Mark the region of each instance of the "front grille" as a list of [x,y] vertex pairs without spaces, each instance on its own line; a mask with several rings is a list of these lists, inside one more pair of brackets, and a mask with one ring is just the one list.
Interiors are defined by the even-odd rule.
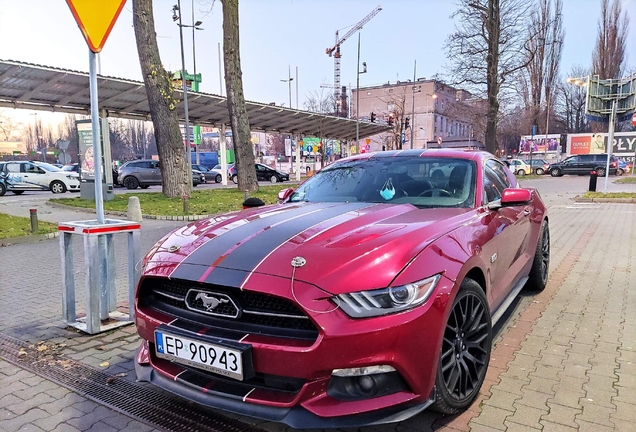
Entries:
[[241,290],[231,287],[214,285],[176,279],[145,278],[139,292],[140,300],[146,305],[154,309],[201,324],[257,334],[315,340],[318,335],[318,330],[310,319],[293,303],[286,299],[266,294]]

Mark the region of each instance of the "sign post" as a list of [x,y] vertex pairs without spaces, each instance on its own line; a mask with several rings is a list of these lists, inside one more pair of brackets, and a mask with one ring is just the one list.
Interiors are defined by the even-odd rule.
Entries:
[[102,151],[101,147],[99,118],[98,109],[97,66],[96,54],[101,51],[124,5],[127,0],[101,0],[97,2],[90,0],[67,0],[68,5],[89,47],[89,77],[92,131],[93,140],[93,153],[95,160],[94,168],[95,172],[95,194],[97,222],[103,225],[104,221],[102,179]]

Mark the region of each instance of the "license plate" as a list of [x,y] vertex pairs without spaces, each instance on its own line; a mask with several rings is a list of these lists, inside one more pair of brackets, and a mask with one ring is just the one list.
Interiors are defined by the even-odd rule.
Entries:
[[211,372],[239,380],[243,380],[244,376],[243,369],[243,359],[241,351],[218,345],[200,341],[177,335],[169,334],[155,330],[156,353],[158,357],[167,359],[176,362],[207,370]]

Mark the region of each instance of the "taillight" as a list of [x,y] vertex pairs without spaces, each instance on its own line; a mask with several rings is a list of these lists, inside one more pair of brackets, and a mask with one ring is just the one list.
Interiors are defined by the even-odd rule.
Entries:
[[615,162],[611,162],[611,167],[614,168],[617,166],[617,162],[613,161]]

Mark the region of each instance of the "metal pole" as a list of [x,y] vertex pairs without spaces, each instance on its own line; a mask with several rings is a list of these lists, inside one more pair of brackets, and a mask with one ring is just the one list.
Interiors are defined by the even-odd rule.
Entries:
[[[191,17],[192,15],[192,37],[193,59],[193,71],[194,79],[193,88],[196,84],[196,60],[195,37],[195,25],[194,4],[194,0],[192,0]],[[196,165],[200,164],[200,158],[199,147],[197,144],[195,148],[196,158]],[[193,127],[193,134],[194,132],[194,125]],[[198,85],[197,90],[198,92]]]
[[97,220],[98,224],[104,224],[103,194],[102,183],[102,153],[100,135],[100,130],[98,110],[98,94],[96,70],[96,54],[89,49],[89,71],[90,93],[91,115],[94,166],[95,176],[95,196]]
[[360,69],[359,71],[360,63],[360,33],[358,33],[357,68],[356,81],[357,79],[356,94],[356,151],[359,152],[359,83]]
[[612,107],[609,126],[609,133],[607,147],[607,157],[605,177],[604,186],[604,194],[608,193],[607,192],[609,173],[610,175],[610,160],[613,143],[614,138],[614,134],[616,111],[616,107],[617,103],[616,98],[613,102]]
[[292,100],[291,85],[292,77],[291,79],[291,74],[290,65],[288,65],[288,79],[289,97],[289,108],[292,109]]
[[181,75],[185,116],[185,129],[186,143],[187,173],[188,185],[187,190],[191,190],[192,186],[192,172],[191,149],[188,105],[187,92],[186,79],[183,34],[180,0],[178,0],[179,16],[179,23],[180,43],[181,53],[182,71]]
[[415,104],[415,93],[416,71],[416,59],[414,62],[414,76],[413,80],[412,97],[412,113],[410,125],[411,131],[410,144],[410,148],[413,149],[414,147],[414,136]]
[[298,79],[298,66],[296,66],[296,78],[295,76],[296,82],[296,109],[299,109],[298,98],[298,86],[299,88]]
[[220,41],[218,44],[218,53],[219,73],[219,78],[220,92],[220,96],[223,96],[222,74],[222,67],[221,54],[221,50]]

